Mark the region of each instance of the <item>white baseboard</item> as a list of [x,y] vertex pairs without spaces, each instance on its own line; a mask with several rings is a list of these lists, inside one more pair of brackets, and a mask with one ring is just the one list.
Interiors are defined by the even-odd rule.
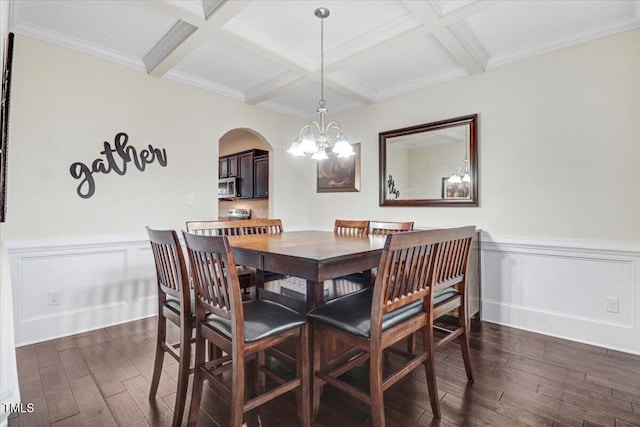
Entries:
[[[482,320],[640,355],[640,286],[637,272],[640,267],[640,245],[634,243],[604,242],[497,236],[483,234],[481,247],[482,267]],[[619,308],[618,313],[607,312],[607,298],[618,299]]]

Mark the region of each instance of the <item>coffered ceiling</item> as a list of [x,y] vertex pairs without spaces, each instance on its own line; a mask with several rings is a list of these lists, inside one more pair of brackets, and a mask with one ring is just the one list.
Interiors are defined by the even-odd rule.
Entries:
[[640,0],[518,0],[398,0],[394,1],[302,0],[164,0],[10,0],[10,31],[93,55],[138,69],[155,77],[172,79],[252,104],[302,118],[314,117],[320,93],[320,20],[313,15],[316,7],[328,7],[332,13],[325,21],[325,96],[330,112],[344,111],[445,81],[484,72],[496,66],[640,26]]

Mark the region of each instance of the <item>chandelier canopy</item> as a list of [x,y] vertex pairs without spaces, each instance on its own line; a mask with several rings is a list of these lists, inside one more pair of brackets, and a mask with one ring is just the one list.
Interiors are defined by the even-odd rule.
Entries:
[[349,157],[355,154],[353,148],[348,141],[338,123],[334,121],[326,124],[325,116],[328,111],[324,97],[324,47],[323,43],[324,35],[324,19],[330,15],[329,9],[321,7],[316,9],[314,13],[321,21],[321,47],[320,86],[321,90],[320,97],[319,106],[316,111],[320,114],[320,121],[314,120],[302,127],[297,138],[296,138],[287,152],[295,156],[304,156],[311,153],[313,159],[321,160],[329,158],[326,151],[329,149],[339,157]]

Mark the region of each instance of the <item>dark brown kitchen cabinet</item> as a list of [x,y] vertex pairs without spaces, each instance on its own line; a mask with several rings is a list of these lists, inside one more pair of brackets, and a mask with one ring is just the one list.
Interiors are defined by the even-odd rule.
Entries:
[[264,150],[253,149],[225,156],[219,157],[219,178],[238,177],[238,198],[244,199],[263,198],[268,198],[268,152]]
[[269,162],[268,156],[260,156],[258,157],[254,157],[253,161],[254,167],[254,198],[268,198],[269,182]]
[[238,164],[238,160],[239,160],[237,155],[233,155],[231,156],[219,157],[219,178],[235,177],[238,176],[239,171]]
[[253,152],[249,152],[243,153],[237,155],[238,162],[239,177],[239,198],[245,199],[254,197],[254,177],[253,158],[254,160]]

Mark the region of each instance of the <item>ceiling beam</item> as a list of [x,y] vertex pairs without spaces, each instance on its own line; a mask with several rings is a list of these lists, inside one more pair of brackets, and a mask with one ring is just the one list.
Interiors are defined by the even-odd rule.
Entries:
[[[433,34],[443,46],[466,70],[470,74],[476,74],[481,73],[485,70],[482,64],[458,38],[448,27],[449,20],[443,20],[432,6],[428,2],[424,1],[402,0],[405,6],[414,14],[415,18],[424,24],[427,30]],[[466,9],[461,7],[459,10]],[[455,11],[461,14],[462,12]]]
[[[316,71],[312,73],[285,59],[279,63],[292,70],[247,91],[244,98],[247,104],[255,105],[292,88],[311,81],[320,82],[320,72]],[[424,30],[422,24],[377,43],[335,62],[325,66],[325,76],[369,56],[376,54],[408,40],[424,35]],[[336,91],[344,94],[366,104],[371,104],[378,101],[366,94],[360,92],[327,77],[325,85]],[[254,43],[250,40],[245,40],[248,48],[252,48],[261,55],[265,55],[265,47]],[[297,78],[292,77],[291,73],[297,74]],[[277,52],[268,51],[276,56]],[[274,59],[270,54],[267,59]]]
[[265,101],[278,95],[285,91],[285,89],[293,88],[302,84],[309,80],[309,77],[299,73],[289,70],[255,87],[244,92],[244,102],[250,105],[255,105],[261,102]]
[[[177,17],[183,22],[176,25],[145,57],[145,63],[147,67],[147,71],[150,75],[161,76],[170,70],[178,63],[202,44],[211,36],[221,31],[221,27],[240,12],[248,5],[249,1],[236,0],[232,1],[225,0],[219,4],[217,8],[211,12],[206,20],[184,10],[178,6],[165,2],[149,2],[154,6]],[[187,25],[192,26],[191,31],[186,31]],[[177,27],[183,31],[174,30]]]

